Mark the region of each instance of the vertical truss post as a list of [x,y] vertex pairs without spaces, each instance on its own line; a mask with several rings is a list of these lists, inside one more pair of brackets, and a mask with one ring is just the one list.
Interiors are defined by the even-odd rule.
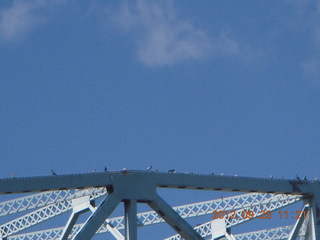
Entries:
[[312,230],[313,226],[314,226],[313,221],[312,213],[312,209],[309,208],[307,215],[304,221],[299,234],[300,240],[308,240],[309,238],[310,232],[311,234],[312,237],[312,232],[315,230]]
[[[315,230],[315,226],[314,213],[313,209],[310,209],[309,212],[309,222],[307,230],[307,235],[305,239],[316,240]],[[302,237],[301,240],[304,240]]]
[[137,240],[137,204],[136,200],[126,200],[124,201],[125,213],[125,240]]
[[315,230],[311,237],[312,240],[319,239],[320,239],[320,190],[317,189],[315,192],[312,202],[312,213],[314,213],[310,216],[313,216],[314,230]]

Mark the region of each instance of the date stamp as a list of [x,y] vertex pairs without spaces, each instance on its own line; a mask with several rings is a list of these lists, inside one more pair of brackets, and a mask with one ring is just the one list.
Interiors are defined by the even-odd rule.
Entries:
[[266,219],[273,219],[271,218],[276,217],[279,219],[301,219],[301,218],[305,219],[308,212],[304,211],[291,211],[293,212],[287,211],[280,211],[276,212],[268,211],[261,211],[256,213],[253,211],[248,210],[244,210],[242,211],[215,211],[211,212],[214,214],[211,219],[221,219],[225,218],[234,219],[251,219],[255,218]]

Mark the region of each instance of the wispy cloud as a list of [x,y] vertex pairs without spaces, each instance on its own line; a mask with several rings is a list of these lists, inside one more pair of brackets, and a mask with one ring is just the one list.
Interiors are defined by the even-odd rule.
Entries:
[[[248,56],[247,48],[229,34],[223,31],[209,34],[204,30],[193,24],[190,19],[182,19],[177,13],[172,1],[137,0],[131,1],[124,0],[118,9],[112,13],[107,12],[117,27],[128,34],[130,39],[135,45],[134,51],[137,59],[146,66],[160,66],[178,63],[185,61],[205,59],[209,57],[216,56],[232,57],[237,56]],[[27,1],[23,0],[13,0],[9,5],[0,9],[0,40],[7,42],[16,41],[22,39],[40,26],[48,20],[48,9],[56,4],[66,2],[62,0],[31,0]],[[105,2],[99,1],[93,1],[91,7],[91,11],[99,12],[101,6],[105,6]],[[76,0],[73,4],[78,4]]]
[[293,4],[296,9],[304,28],[309,30],[310,35],[312,39],[313,45],[314,50],[312,55],[308,59],[303,61],[301,65],[305,76],[320,85],[320,2],[317,0],[295,0],[291,2],[289,1],[290,4]]
[[1,10],[0,15],[0,34],[2,39],[6,41],[10,41],[23,36],[28,33],[39,23],[40,19],[34,13],[34,11],[37,7],[38,3],[37,1],[13,1],[11,6]]
[[196,59],[200,59],[206,56],[207,52],[212,50],[212,42],[205,32],[197,28],[192,24],[186,20],[179,20],[171,2],[164,1],[160,2],[138,0],[137,2],[131,3],[126,2],[121,6],[119,11],[115,17],[117,24],[123,29],[128,31],[137,32],[135,36],[137,47],[136,53],[139,60],[146,65],[155,66],[175,63],[183,60]]
[[209,35],[203,30],[193,24],[187,19],[180,19],[177,14],[172,2],[166,1],[150,1],[139,0],[130,3],[125,2],[121,5],[120,10],[114,15],[113,19],[121,29],[131,33],[135,39],[136,47],[136,57],[144,64],[150,66],[158,66],[171,64],[188,60],[199,60],[214,55],[232,56],[241,54],[242,50],[240,44],[226,33],[218,33],[214,36]]
[[320,85],[320,58],[311,58],[306,61],[303,62],[302,65],[303,70],[306,77],[311,80],[317,85]]
[[10,5],[0,10],[0,38],[4,41],[8,42],[18,40],[24,37],[31,32],[38,26],[44,22],[45,22],[45,14],[43,10],[50,5],[61,1],[59,0],[50,1],[38,0],[31,0],[27,1],[21,0],[13,0]]
[[[314,31],[314,40],[315,46],[317,51],[320,52],[320,11],[319,13],[318,24],[319,25],[315,26]],[[319,8],[320,10],[320,7]]]

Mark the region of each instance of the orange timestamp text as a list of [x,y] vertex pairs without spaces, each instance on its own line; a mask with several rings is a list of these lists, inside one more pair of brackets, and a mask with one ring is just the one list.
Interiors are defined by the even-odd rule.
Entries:
[[261,211],[256,213],[253,211],[248,210],[244,210],[242,211],[215,211],[211,212],[214,214],[211,219],[221,219],[225,218],[234,219],[251,219],[255,218],[266,219],[270,219],[274,217],[275,216],[279,218],[280,219],[301,219],[301,218],[305,219],[308,212],[304,211],[291,211],[293,212],[287,211],[280,211],[276,212],[268,211]]

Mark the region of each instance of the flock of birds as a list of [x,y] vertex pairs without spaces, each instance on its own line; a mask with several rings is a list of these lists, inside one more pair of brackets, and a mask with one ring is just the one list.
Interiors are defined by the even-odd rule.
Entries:
[[[308,182],[308,180],[306,176],[302,179],[297,175],[296,174],[295,180],[299,182]],[[167,171],[169,172],[167,173],[176,173],[175,169],[171,169]],[[51,169],[51,173],[53,176],[57,176],[57,173],[52,170]],[[147,171],[151,171],[152,167],[152,165],[151,165],[145,170]],[[108,172],[108,169],[105,165],[104,170],[104,172]],[[122,169],[123,172],[127,172],[127,169],[125,168]],[[274,175],[270,175],[269,179],[274,179],[273,176]],[[315,178],[314,181],[318,181],[318,178]],[[95,174],[96,170],[96,169],[94,169],[93,171]],[[222,176],[225,174],[223,173],[219,174]],[[211,173],[211,175],[216,175],[213,173]],[[158,172],[158,169],[155,171]],[[233,176],[237,176],[239,175],[235,175]],[[186,173],[188,173],[187,171]]]

